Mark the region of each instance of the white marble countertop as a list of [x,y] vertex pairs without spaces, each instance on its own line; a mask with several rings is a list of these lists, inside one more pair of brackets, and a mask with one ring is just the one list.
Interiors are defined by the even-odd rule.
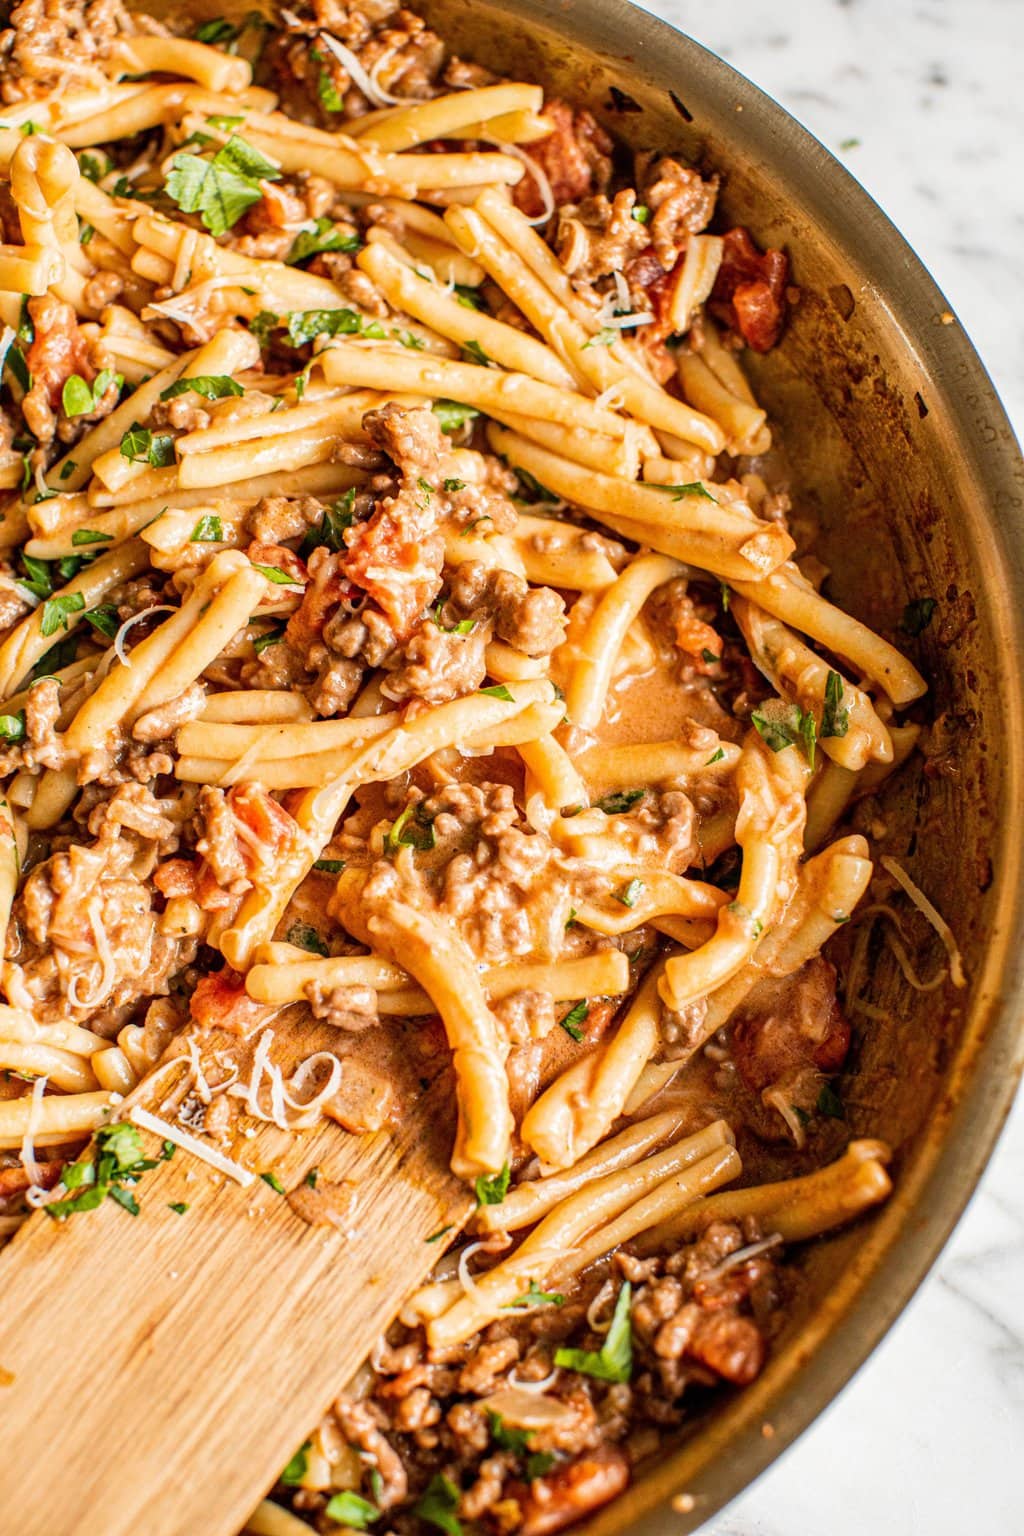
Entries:
[[[896,223],[932,273],[979,350],[1022,440],[1024,430],[1024,172],[1024,0],[716,0],[708,7],[681,0],[649,0],[646,7],[683,29],[765,89],[840,157]],[[995,1156],[965,1216],[932,1273],[890,1334],[838,1400],[756,1484],[707,1527],[706,1536],[959,1536],[1015,1536],[1024,1531],[1024,1099],[1019,1099]]]

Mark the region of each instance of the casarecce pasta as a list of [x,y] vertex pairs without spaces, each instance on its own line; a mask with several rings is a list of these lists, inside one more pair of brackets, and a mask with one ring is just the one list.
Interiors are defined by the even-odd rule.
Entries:
[[[868,887],[910,985],[940,986],[946,975],[907,953],[939,935],[954,986],[966,981],[952,932],[889,849],[877,872],[869,839],[843,819],[916,749],[925,679],[897,646],[833,604],[771,455],[773,424],[746,377],[744,351],[769,352],[785,326],[789,262],[716,212],[717,184],[669,153],[627,163],[591,114],[459,59],[412,12],[320,4],[177,29],[97,0],[58,6],[68,47],[57,61],[18,12],[1,48],[0,171],[10,212],[1,249],[0,906],[7,938],[0,976],[0,1233],[87,1212],[81,1170],[116,1133],[130,1149],[158,1129],[249,1191],[246,1129],[262,1119],[295,1136],[327,1116],[344,1136],[377,1133],[415,1105],[415,1078],[389,1080],[379,1043],[411,1028],[450,1078],[452,1169],[477,1196],[469,1235],[438,1231],[438,1266],[250,1520],[253,1532],[477,1522],[496,1532],[551,1530],[618,1493],[656,1426],[679,1420],[688,1382],[750,1381],[761,1367],[778,1250],[847,1222],[889,1194],[886,1144],[840,1134],[849,1037],[834,961]],[[324,1022],[333,1040],[285,1076],[275,1055],[275,1020],[285,1008]],[[767,1179],[759,1165],[767,1142],[812,1152],[810,1175]],[[287,1198],[305,1221],[331,1220],[331,1193],[313,1178]],[[651,1384],[630,1408],[612,1395],[637,1369]],[[162,1114],[118,1104],[146,1081]]]

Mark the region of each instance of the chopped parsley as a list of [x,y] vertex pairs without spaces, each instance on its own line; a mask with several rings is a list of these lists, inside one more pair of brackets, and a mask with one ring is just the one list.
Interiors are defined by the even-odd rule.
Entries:
[[437,417],[442,430],[445,434],[453,434],[468,422],[476,418],[481,413],[474,407],[450,400],[436,400],[432,406],[432,411]]
[[436,837],[432,820],[422,818],[420,803],[410,802],[392,824],[385,836],[383,847],[386,855],[396,854],[401,847],[411,847],[419,851],[428,851],[436,846]]
[[335,553],[345,552],[344,533],[355,522],[354,506],[355,488],[351,487],[329,507],[325,507],[317,526],[308,530],[299,549],[300,558],[307,559],[315,548],[324,547]]
[[85,620],[107,638],[112,638],[116,635],[121,623],[117,608],[111,604],[102,604],[94,608],[86,611],[84,615]]
[[597,802],[598,808],[609,815],[625,813],[642,798],[646,792],[643,788],[626,789],[611,793],[603,797]]
[[566,1300],[564,1293],[547,1292],[538,1287],[535,1281],[531,1280],[527,1291],[508,1304],[508,1308],[516,1308],[525,1306],[548,1305],[559,1307],[563,1306]]
[[74,460],[67,460],[63,465],[60,470],[58,478],[63,481],[67,480],[75,471],[77,466]]
[[701,652],[701,657],[705,664],[712,665],[719,663],[722,658],[704,647]]
[[173,1202],[168,1204],[168,1208],[180,1216],[185,1214],[189,1208],[188,1204],[184,1202]]
[[329,952],[327,947],[316,930],[311,925],[301,922],[296,922],[289,929],[286,936],[288,942],[307,951],[323,957],[327,956]]
[[555,1350],[554,1365],[579,1372],[601,1380],[618,1383],[629,1381],[632,1369],[631,1300],[632,1289],[629,1282],[625,1282],[619,1292],[610,1327],[600,1350],[595,1352],[562,1347]]
[[287,316],[288,337],[292,346],[297,348],[311,342],[320,336],[356,335],[372,339],[386,339],[386,332],[380,321],[371,320],[352,309],[343,307],[335,310],[322,309],[290,312]]
[[455,1514],[460,1498],[459,1488],[444,1474],[434,1474],[425,1492],[414,1507],[413,1512],[422,1520],[441,1529],[449,1536],[462,1536],[462,1527]]
[[443,483],[443,488],[446,493],[453,494],[465,488],[465,482],[456,478],[446,478]]
[[508,1190],[510,1181],[510,1167],[506,1161],[499,1173],[492,1175],[479,1175],[475,1181],[475,1191],[478,1205],[498,1205],[502,1203]]
[[216,514],[207,514],[200,518],[195,525],[190,537],[190,542],[222,542],[224,538],[222,519]]
[[[292,1457],[281,1474],[280,1481],[287,1486],[296,1486],[300,1484],[308,1469],[308,1453],[311,1447],[311,1441],[307,1439]],[[268,1178],[267,1174],[260,1177]]]
[[196,29],[194,36],[196,40],[211,46],[215,46],[234,41],[238,34],[238,29],[224,18],[217,18],[203,23]]
[[48,639],[62,629],[68,630],[68,617],[85,609],[85,599],[81,591],[73,593],[60,593],[46,601],[43,608],[41,622],[41,635]]
[[845,1108],[840,1097],[830,1083],[825,1083],[821,1089],[817,1101],[816,1107],[821,1114],[829,1118],[845,1120]]
[[344,109],[344,100],[334,81],[328,68],[324,67],[326,62],[322,53],[314,48],[310,54],[311,61],[319,65],[316,87],[318,99],[327,112],[337,113]]
[[644,882],[635,876],[622,887],[613,893],[613,898],[628,908],[634,907],[644,889]]
[[710,766],[718,762],[723,760],[725,756],[723,747],[719,747],[713,755],[708,760],[706,766]]
[[489,367],[492,361],[479,342],[474,339],[462,344],[463,360],[485,367]]
[[111,369],[103,369],[90,384],[78,374],[73,374],[65,381],[62,391],[62,408],[65,416],[70,418],[91,413],[97,409],[110,386],[115,385],[119,392],[124,382],[123,375],[117,374]]
[[318,1183],[320,1172],[319,1167],[313,1167],[306,1174],[303,1182],[307,1187],[315,1189]]
[[801,744],[810,768],[814,767],[817,732],[813,714],[796,704],[786,704],[779,700],[773,700],[752,713],[751,720],[760,735],[772,751],[776,753],[796,744]]
[[139,1206],[129,1187],[135,1185],[142,1173],[156,1166],[161,1159],[143,1159],[141,1138],[137,1129],[128,1123],[116,1123],[98,1131],[90,1155],[77,1161],[64,1170],[61,1181],[68,1194],[67,1198],[51,1202],[44,1207],[51,1219],[62,1222],[72,1214],[97,1209],[108,1195],[131,1215],[138,1215]]
[[478,289],[467,285],[454,284],[454,295],[458,303],[463,307],[482,312],[484,306],[479,296]]
[[231,396],[243,396],[244,388],[232,378],[223,374],[180,378],[163,391],[159,397],[161,401],[171,400],[187,393],[195,393],[208,400],[214,401]]
[[582,1041],[584,1036],[581,1026],[589,1016],[589,1003],[585,1000],[581,1000],[559,1021],[561,1026],[571,1038],[578,1043]]
[[610,347],[621,339],[621,332],[615,327],[603,327],[582,345],[584,350],[596,347]]
[[318,871],[333,874],[338,874],[345,870],[346,865],[346,861],[339,859],[319,859],[314,861],[313,868]]
[[937,604],[936,599],[927,596],[910,601],[905,607],[899,625],[900,630],[911,636],[918,636],[930,626]]
[[[278,1176],[272,1171],[260,1172],[259,1178],[264,1182],[279,1195],[285,1195],[285,1190]],[[282,1481],[287,1481],[286,1477],[282,1476]]]
[[504,702],[514,702],[513,696],[508,688],[505,684],[499,683],[478,690],[478,693],[484,695],[495,698]]
[[437,1242],[448,1233],[453,1230],[453,1224],[449,1223],[436,1231],[425,1239],[425,1243],[432,1244]]
[[349,1528],[362,1530],[381,1517],[381,1511],[376,1505],[350,1490],[346,1490],[332,1496],[325,1510],[327,1517]]
[[274,584],[297,587],[305,585],[301,579],[283,570],[279,567],[254,563],[253,568],[258,571]]
[[72,532],[71,543],[73,547],[77,547],[112,541],[112,535],[91,529],[81,528]]
[[198,213],[205,228],[215,236],[223,235],[240,219],[247,209],[262,199],[261,180],[273,181],[281,179],[281,171],[242,138],[233,134],[210,160],[182,151],[174,156],[166,184],[166,193],[184,213]]
[[170,434],[154,434],[148,429],[135,422],[122,436],[119,447],[120,454],[131,462],[145,462],[154,467],[167,467],[174,463],[174,440]]
[[283,641],[285,633],[285,625],[277,625],[265,631],[253,639],[252,643],[254,652],[259,656],[266,649]]
[[20,559],[25,573],[24,577],[18,578],[18,584],[40,600],[50,597],[53,589],[50,566],[48,562],[21,552]]
[[339,229],[329,217],[323,216],[316,220],[314,228],[299,231],[285,259],[287,265],[297,265],[320,253],[337,251],[351,253],[359,250],[361,242],[357,236]]
[[471,617],[463,619],[452,625],[446,625],[442,622],[443,600],[439,599],[431,611],[431,616],[435,624],[442,632],[463,635],[469,634],[475,627],[476,621]]
[[819,733],[819,738],[842,738],[847,734],[849,727],[849,709],[842,705],[844,690],[843,680],[837,672],[830,670],[827,675],[823,708]]

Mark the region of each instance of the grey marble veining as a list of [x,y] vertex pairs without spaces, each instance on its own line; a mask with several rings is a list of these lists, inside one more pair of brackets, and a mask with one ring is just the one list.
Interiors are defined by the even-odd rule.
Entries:
[[[648,6],[733,64],[781,103],[839,157],[892,218],[933,274],[988,367],[1020,437],[1024,432],[1024,0],[713,0],[650,0]],[[757,1484],[707,1527],[706,1536],[1015,1536],[1024,1534],[1024,1102],[1019,1100],[981,1186],[936,1268],[888,1337],[837,1401]]]

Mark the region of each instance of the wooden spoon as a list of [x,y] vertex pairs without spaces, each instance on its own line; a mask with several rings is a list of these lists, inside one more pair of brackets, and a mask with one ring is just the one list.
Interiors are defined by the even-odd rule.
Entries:
[[[288,1195],[259,1179],[244,1189],[182,1149],[142,1176],[134,1191],[141,1209],[135,1218],[108,1197],[99,1208],[56,1222],[42,1211],[32,1216],[0,1258],[0,1408],[5,1446],[0,1468],[0,1532],[12,1536],[234,1536],[415,1286],[424,1278],[472,1207],[472,1196],[448,1170],[454,1127],[451,1072],[435,1068],[405,1098],[397,1127],[369,1136],[351,1136],[330,1121],[300,1135],[263,1124],[234,1143],[232,1154],[254,1172],[269,1170]],[[339,1041],[337,1032],[291,1015],[275,1024],[274,1058],[283,1066]],[[110,1117],[123,1122],[134,1104],[158,1114],[174,1072],[142,1083]],[[293,1208],[318,1199],[336,1204],[340,1186],[352,1205],[336,1223],[312,1224]],[[195,1034],[206,1061],[217,1044],[238,1047],[238,1036]],[[421,1038],[410,1031],[396,1049],[412,1062]],[[160,1137],[141,1132],[146,1156],[159,1156]],[[187,1051],[187,1030],[164,1059]],[[450,1223],[454,1229],[442,1241],[425,1241]],[[315,1192],[304,1181],[314,1167],[319,1170]]]

